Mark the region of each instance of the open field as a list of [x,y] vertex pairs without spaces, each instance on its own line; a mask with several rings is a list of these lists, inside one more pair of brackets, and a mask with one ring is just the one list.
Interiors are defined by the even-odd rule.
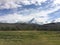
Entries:
[[56,31],[7,31],[3,32],[5,31],[0,31],[0,45],[60,45],[60,32]]

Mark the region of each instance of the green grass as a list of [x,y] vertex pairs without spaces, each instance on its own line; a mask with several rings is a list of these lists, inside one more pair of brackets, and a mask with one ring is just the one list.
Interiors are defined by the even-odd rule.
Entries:
[[60,45],[60,32],[56,31],[4,31],[6,32],[2,31],[0,33],[0,45]]

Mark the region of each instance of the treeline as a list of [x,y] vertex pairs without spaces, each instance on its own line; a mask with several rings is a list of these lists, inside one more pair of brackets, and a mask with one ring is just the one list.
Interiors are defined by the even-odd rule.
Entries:
[[35,24],[31,24],[21,23],[10,23],[12,24],[6,23],[0,23],[0,31],[26,31],[24,30],[31,31],[35,30],[38,31],[60,31],[60,23],[54,23],[42,25]]
[[32,24],[20,23],[8,24],[10,23],[0,23],[0,31],[19,31],[23,30],[21,31],[25,30],[29,30],[27,31],[33,30],[37,30],[41,27],[40,26],[36,24]]

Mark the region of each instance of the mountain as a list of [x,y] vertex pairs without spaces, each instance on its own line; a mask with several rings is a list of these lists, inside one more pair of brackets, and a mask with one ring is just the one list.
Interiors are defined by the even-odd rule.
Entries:
[[0,23],[0,31],[34,31],[32,30],[41,31],[60,31],[60,22],[56,23],[52,23],[41,25],[30,23],[32,24],[26,23]]

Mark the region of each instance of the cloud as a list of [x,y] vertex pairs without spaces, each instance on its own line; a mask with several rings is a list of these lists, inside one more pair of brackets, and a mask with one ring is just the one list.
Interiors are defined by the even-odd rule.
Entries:
[[54,3],[56,4],[60,4],[60,0],[55,0]]
[[[48,2],[46,3],[46,0],[30,0],[30,1],[29,0],[22,0],[22,1],[21,0],[4,0],[4,1],[3,0],[0,0],[0,9],[12,9],[12,8],[15,9],[13,10],[14,13],[9,13],[4,15],[4,16],[0,16],[0,22],[7,22],[7,23],[25,22],[27,23],[30,21],[34,18],[34,20],[33,21],[34,23],[37,23],[37,24],[46,24],[46,23],[51,23],[52,19],[51,19],[52,17],[49,16],[49,14],[50,14],[60,9],[60,6],[57,4],[58,3],[58,1],[57,2],[55,2],[56,0],[53,1],[52,3],[50,3]],[[30,9],[27,7],[26,6],[29,6],[30,5],[30,8],[31,6],[34,6],[30,4],[39,5],[39,6],[36,6],[37,8],[34,8],[33,7],[31,8]],[[59,21],[59,19],[55,19]],[[24,8],[24,6],[27,8]],[[6,12],[9,12],[9,11],[6,11]],[[48,4],[47,6],[46,4]],[[50,5],[51,7],[49,7]],[[46,9],[44,10],[44,8]],[[41,5],[43,5],[41,6]],[[18,7],[20,7],[18,8]],[[50,8],[48,9],[48,8]],[[2,13],[4,12],[4,11]],[[46,4],[45,3],[46,3]],[[49,3],[49,4],[48,3]],[[43,4],[44,4],[44,5]],[[23,6],[22,6],[23,5]],[[46,5],[46,6],[45,5]],[[44,6],[45,6],[45,7]],[[45,8],[46,7],[46,8]],[[47,7],[48,7],[48,8]],[[19,10],[19,11],[18,11]],[[56,22],[57,22],[57,21]]]
[[56,22],[60,22],[60,18],[57,18],[53,21]]
[[[6,9],[13,8],[22,7],[22,5],[26,5],[35,4],[41,5],[41,2],[45,2],[47,0],[29,0],[31,1],[27,0],[0,0],[0,9]],[[37,3],[36,4],[36,2],[37,2]]]
[[[47,1],[50,1],[48,0],[0,0],[0,9],[6,9],[15,8],[22,7],[22,5],[29,5],[33,4],[36,5],[40,5],[40,6],[46,2],[49,3],[51,3]],[[53,0],[54,2],[54,4],[60,3],[59,2],[59,0]],[[50,0],[51,2],[52,0]]]
[[0,22],[1,22],[5,23],[3,22],[7,23],[11,23],[22,22],[27,22],[33,18],[31,16],[27,17],[29,16],[23,16],[15,13],[13,14],[9,14],[5,16],[0,16]]
[[[18,14],[19,13],[9,14],[4,16],[0,16],[0,22],[1,22],[5,23],[3,22],[10,23],[14,23],[19,22],[23,22],[27,23],[31,21],[29,20],[32,20],[34,17],[34,21],[33,19],[34,23],[40,24],[42,24],[40,23],[45,24],[48,19],[48,15],[44,15],[46,14],[42,11],[43,12],[32,13],[28,15]],[[43,13],[44,13],[44,14],[43,15]]]
[[15,0],[11,1],[13,0],[0,0],[0,9],[4,9],[15,8],[20,7],[22,6],[17,4],[13,1]]

